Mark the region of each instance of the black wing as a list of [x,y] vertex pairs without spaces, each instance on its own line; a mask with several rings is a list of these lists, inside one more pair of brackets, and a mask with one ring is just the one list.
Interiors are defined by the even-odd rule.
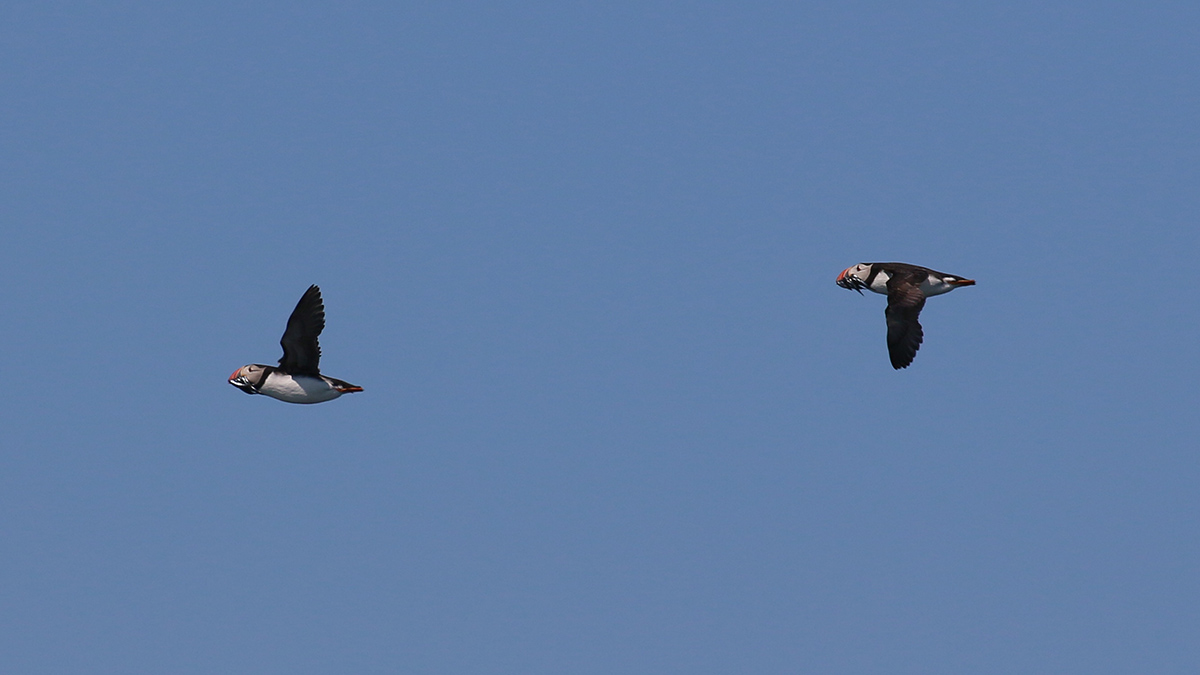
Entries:
[[918,320],[919,314],[925,303],[926,299],[920,289],[919,284],[910,274],[894,274],[888,281],[888,303],[885,314],[888,329],[887,341],[891,363],[894,369],[902,369],[910,365],[923,340],[923,330]]
[[320,290],[317,285],[312,285],[301,298],[290,317],[280,343],[283,349],[283,356],[279,362],[280,368],[284,373],[318,376],[320,353],[318,338],[325,325],[325,314]]

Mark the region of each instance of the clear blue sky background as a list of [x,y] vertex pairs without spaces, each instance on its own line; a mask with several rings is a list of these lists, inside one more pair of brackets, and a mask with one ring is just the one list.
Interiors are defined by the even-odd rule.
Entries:
[[[1200,6],[1193,2],[798,2],[254,3],[46,2],[8,1],[0,11],[0,223],[4,282],[0,481],[0,672],[47,673],[1194,673],[1200,670],[1200,432],[1195,265],[1200,248]],[[367,391],[314,407],[242,395],[224,380],[245,362],[274,363],[287,315],[309,283],[322,285],[328,312],[322,369]],[[900,259],[979,280],[925,306],[926,341],[912,368],[894,373],[887,361],[882,296],[848,293],[832,283],[845,266]]]

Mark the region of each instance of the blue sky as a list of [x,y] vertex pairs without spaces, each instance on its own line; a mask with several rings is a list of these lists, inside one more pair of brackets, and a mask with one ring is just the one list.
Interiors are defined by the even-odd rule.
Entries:
[[[5,258],[3,357],[8,384],[0,411],[0,671],[18,673],[1186,673],[1200,668],[1200,557],[1195,275],[1200,147],[1200,8],[1185,2],[862,3],[255,3],[7,3],[0,13],[0,228]],[[242,395],[224,379],[245,362],[274,363],[287,314],[310,283],[322,285],[328,316],[322,370],[367,390],[317,407]],[[922,316],[927,339],[912,368],[895,373],[887,362],[882,296],[850,294],[832,283],[845,266],[879,260],[902,260],[977,279],[979,285],[929,301]]]

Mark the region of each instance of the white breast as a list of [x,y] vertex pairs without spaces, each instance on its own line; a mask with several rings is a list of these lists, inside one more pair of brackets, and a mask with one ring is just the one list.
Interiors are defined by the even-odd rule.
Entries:
[[868,289],[877,293],[887,295],[888,291],[887,284],[890,278],[890,273],[881,270],[875,277]]
[[259,393],[285,402],[306,404],[323,402],[334,399],[340,396],[341,392],[336,389],[323,379],[304,375],[295,376],[278,373],[273,371],[269,373],[268,378],[259,389]]

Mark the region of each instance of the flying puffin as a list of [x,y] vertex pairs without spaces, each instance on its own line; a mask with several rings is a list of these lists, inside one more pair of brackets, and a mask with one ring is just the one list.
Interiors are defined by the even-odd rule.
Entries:
[[302,296],[291,315],[280,343],[284,351],[278,366],[254,364],[241,367],[229,377],[229,383],[248,394],[263,394],[285,402],[305,404],[318,403],[334,399],[345,393],[362,392],[362,388],[337,379],[321,375],[318,368],[320,353],[318,338],[325,325],[324,307],[319,287],[313,284]]
[[958,287],[976,285],[974,280],[947,274],[923,267],[904,263],[887,262],[883,263],[861,263],[843,270],[838,276],[836,282],[841,287],[862,293],[863,288],[889,296],[885,315],[888,329],[887,341],[891,365],[897,370],[910,366],[923,340],[923,331],[918,319],[927,297],[947,293]]

